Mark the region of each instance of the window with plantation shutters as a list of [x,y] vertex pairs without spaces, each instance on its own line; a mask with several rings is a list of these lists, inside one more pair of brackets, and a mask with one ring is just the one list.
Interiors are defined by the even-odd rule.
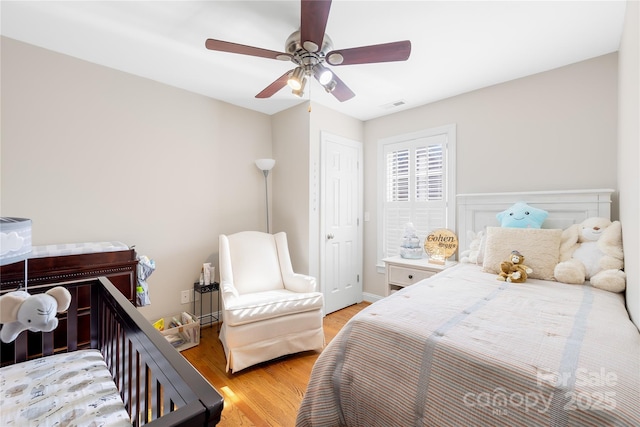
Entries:
[[380,141],[379,162],[382,185],[380,189],[381,209],[380,213],[378,246],[379,260],[389,256],[398,255],[406,224],[412,222],[422,243],[425,236],[435,229],[442,228],[453,228],[455,212],[449,209],[449,199],[453,199],[454,192],[455,144],[455,126],[451,125],[414,134],[391,138]]

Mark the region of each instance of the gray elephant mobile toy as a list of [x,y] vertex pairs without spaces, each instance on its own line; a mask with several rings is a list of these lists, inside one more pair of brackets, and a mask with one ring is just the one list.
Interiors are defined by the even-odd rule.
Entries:
[[57,313],[62,313],[68,309],[71,301],[71,294],[66,288],[59,286],[51,289],[44,293],[32,295],[25,291],[21,290],[10,292],[0,297],[0,321],[3,325],[0,334],[0,340],[5,343],[13,342],[23,330],[50,332],[58,326]]

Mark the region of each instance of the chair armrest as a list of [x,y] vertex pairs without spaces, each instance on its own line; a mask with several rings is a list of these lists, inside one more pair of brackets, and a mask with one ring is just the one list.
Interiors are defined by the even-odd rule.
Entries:
[[230,306],[232,302],[239,297],[239,293],[235,287],[232,283],[227,281],[223,281],[220,285],[221,292],[221,296],[224,307]]
[[283,279],[284,283],[284,287],[288,290],[296,292],[305,293],[312,292],[316,291],[316,278],[311,276],[300,274],[293,273],[295,274],[284,276]]

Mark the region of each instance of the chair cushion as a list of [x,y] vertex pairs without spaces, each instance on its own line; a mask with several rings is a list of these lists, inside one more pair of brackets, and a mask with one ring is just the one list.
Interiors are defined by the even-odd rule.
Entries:
[[223,321],[229,326],[235,326],[290,314],[322,309],[323,305],[323,298],[322,293],[318,292],[300,293],[283,289],[240,295],[227,302],[225,308]]

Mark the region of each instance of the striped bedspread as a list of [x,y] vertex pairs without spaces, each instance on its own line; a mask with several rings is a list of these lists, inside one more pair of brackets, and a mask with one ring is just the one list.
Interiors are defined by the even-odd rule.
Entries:
[[589,287],[531,279],[522,284],[499,282],[494,275],[482,272],[480,267],[467,264],[454,267],[373,304],[351,319],[318,358],[297,416],[298,426],[640,426],[640,333],[627,316],[623,296]]

